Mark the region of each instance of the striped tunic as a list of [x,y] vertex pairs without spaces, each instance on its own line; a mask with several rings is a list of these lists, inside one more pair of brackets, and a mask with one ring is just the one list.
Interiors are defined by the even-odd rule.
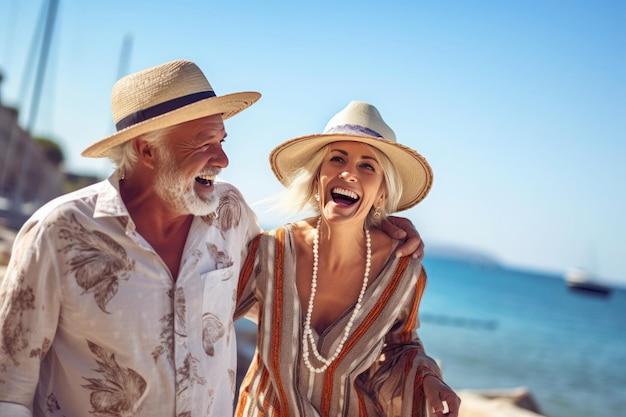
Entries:
[[[356,317],[349,336],[338,358],[322,373],[312,373],[304,363],[302,352],[302,337],[305,312],[300,304],[295,281],[296,247],[292,229],[289,224],[258,236],[251,244],[248,257],[242,269],[238,291],[238,306],[235,319],[245,316],[258,324],[257,346],[253,359],[241,386],[236,416],[282,416],[286,417],[345,416],[429,416],[422,388],[422,378],[429,373],[441,378],[439,367],[425,352],[416,330],[419,325],[418,307],[426,285],[426,275],[419,260],[409,257],[388,259],[379,275],[367,289],[361,311]],[[312,329],[322,356],[330,358],[342,336],[353,307],[344,313],[320,335]],[[315,366],[322,365],[310,354],[311,363]]]

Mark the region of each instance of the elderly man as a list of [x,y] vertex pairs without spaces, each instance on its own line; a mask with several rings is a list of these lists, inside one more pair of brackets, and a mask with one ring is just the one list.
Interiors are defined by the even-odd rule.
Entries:
[[[199,68],[192,62],[180,60],[164,64],[124,77],[113,86],[112,111],[118,132],[91,145],[82,154],[88,157],[109,157],[117,167],[113,175],[105,181],[55,199],[37,211],[18,233],[6,275],[0,287],[0,416],[231,416],[236,370],[236,350],[233,317],[239,272],[249,241],[261,231],[255,215],[234,186],[216,180],[217,173],[229,163],[221,144],[227,135],[222,121],[251,106],[261,95],[253,91],[217,96]],[[419,235],[407,225],[412,235],[404,250],[421,254]]]

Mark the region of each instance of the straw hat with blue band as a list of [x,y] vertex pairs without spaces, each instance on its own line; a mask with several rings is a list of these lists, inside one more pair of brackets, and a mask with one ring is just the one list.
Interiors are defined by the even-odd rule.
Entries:
[[192,61],[178,60],[153,67],[125,77],[116,82],[113,88],[111,100],[112,113],[117,132],[91,145],[81,153],[86,157],[106,157],[109,149],[146,133],[204,117],[219,114],[226,119],[238,113],[255,103],[262,96],[256,92],[243,92],[217,96],[201,70]]
[[380,150],[390,159],[398,173],[402,183],[402,193],[397,211],[405,210],[419,203],[428,193],[432,185],[433,177],[432,169],[424,157],[412,149],[397,142],[395,134],[391,128],[385,123],[377,109],[370,104],[358,101],[353,101],[329,121],[323,133],[304,136],[289,140],[275,148],[270,154],[270,163],[273,171],[277,178],[283,185],[288,186],[295,174],[314,153],[329,143],[341,141],[358,141],[372,146]]

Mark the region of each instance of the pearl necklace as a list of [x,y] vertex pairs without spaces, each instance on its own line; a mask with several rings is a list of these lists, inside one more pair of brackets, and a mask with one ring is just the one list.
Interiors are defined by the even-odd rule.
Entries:
[[[367,286],[371,263],[371,239],[369,230],[365,228],[366,244],[366,260],[363,284],[354,309],[348,322],[345,328],[343,336],[334,353],[328,360],[320,355],[311,328],[311,319],[313,308],[313,303],[316,293],[319,256],[319,234],[321,222],[321,217],[317,221],[316,232],[313,244],[313,266],[310,297],[304,325],[304,329],[302,338],[303,350],[303,357],[305,364],[311,372],[318,373],[324,372],[328,367],[339,355],[343,348],[355,319],[362,306],[362,302]],[[314,356],[323,364],[321,367],[317,368],[310,363],[308,342],[310,342]]]

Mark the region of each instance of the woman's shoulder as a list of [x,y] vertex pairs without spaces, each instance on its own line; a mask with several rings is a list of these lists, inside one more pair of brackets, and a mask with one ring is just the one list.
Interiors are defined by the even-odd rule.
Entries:
[[265,239],[275,239],[279,234],[286,235],[290,235],[297,241],[304,241],[315,229],[314,219],[305,219],[288,223],[269,230],[264,231],[263,235]]
[[[391,265],[396,259],[395,251],[401,246],[404,241],[393,238],[387,234],[383,229],[373,228],[370,231],[372,239],[372,256],[381,263],[387,265]],[[404,264],[405,271],[410,275],[420,276],[423,266],[420,259],[407,256],[408,263]],[[401,264],[395,264],[399,266]]]
[[286,230],[291,232],[296,239],[301,240],[305,239],[308,236],[315,230],[315,219],[309,218],[311,219],[304,219],[286,224],[283,226]]
[[386,232],[379,228],[371,228],[370,233],[372,241],[372,247],[375,252],[386,258],[394,256],[394,252],[397,246],[402,242],[389,236]]

